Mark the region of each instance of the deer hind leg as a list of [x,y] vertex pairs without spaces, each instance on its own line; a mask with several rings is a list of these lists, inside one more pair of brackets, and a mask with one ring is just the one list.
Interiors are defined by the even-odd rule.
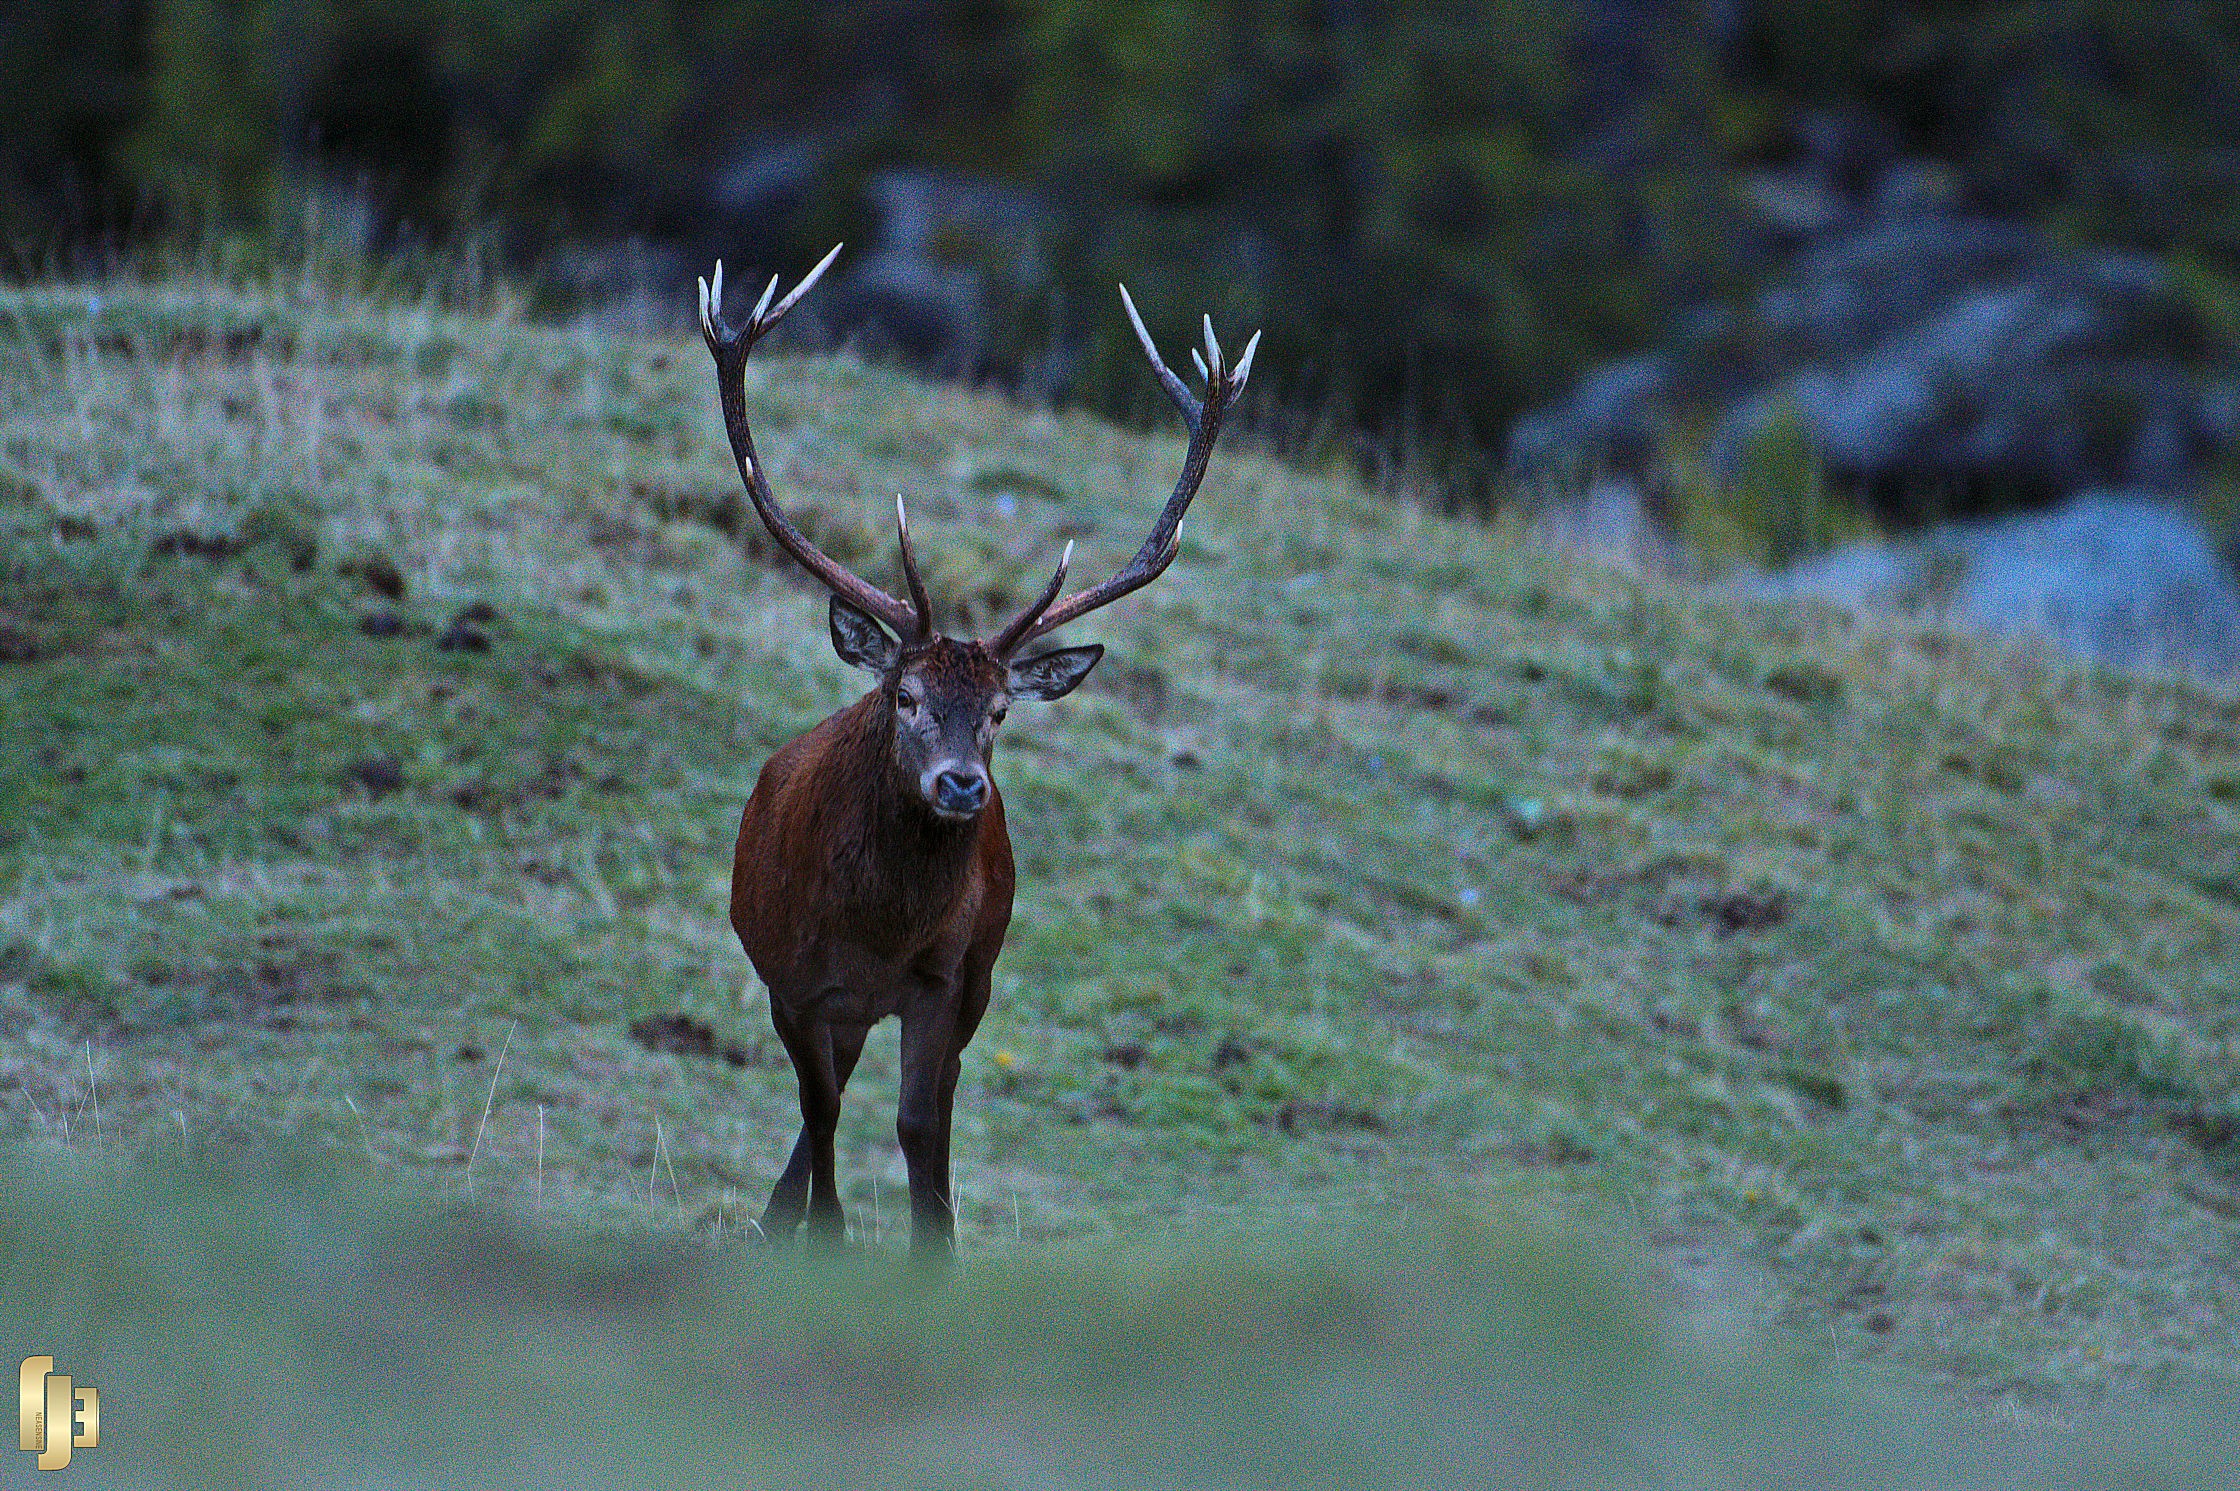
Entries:
[[[773,1003],[773,1023],[794,1064],[799,1085],[804,1127],[795,1152],[806,1146],[808,1152],[806,1214],[811,1242],[826,1247],[837,1247],[845,1237],[845,1215],[837,1193],[834,1139],[840,1103],[840,1082],[832,1028],[812,1018],[794,1018],[780,1012]],[[787,1180],[793,1173],[792,1163],[774,1190],[764,1232],[774,1234],[772,1224],[788,1234],[804,1220],[798,1196],[788,1191]]]

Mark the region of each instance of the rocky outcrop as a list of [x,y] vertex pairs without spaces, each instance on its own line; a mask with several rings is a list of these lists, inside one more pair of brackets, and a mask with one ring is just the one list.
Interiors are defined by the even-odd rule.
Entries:
[[[877,226],[866,242],[851,244],[816,301],[788,322],[792,334],[818,343],[847,342],[876,355],[893,355],[917,370],[936,376],[978,378],[995,375],[1046,394],[1061,353],[1045,353],[1042,363],[1025,367],[1019,347],[1003,345],[1001,311],[1046,288],[1050,272],[1048,246],[1057,217],[1035,194],[993,179],[937,170],[898,169],[874,173],[862,182],[862,203]],[[770,229],[813,200],[818,172],[830,168],[831,146],[808,138],[773,138],[744,149],[716,177],[711,192],[714,208],[730,224],[749,264],[783,254],[784,238]]]
[[897,351],[915,367],[944,376],[986,376],[999,352],[990,325],[992,306],[1015,300],[1024,289],[1041,287],[1049,274],[1044,244],[1053,227],[1053,215],[1034,195],[998,182],[944,172],[896,170],[874,175],[865,193],[880,222],[876,242],[835,280],[828,316],[837,331],[877,348]]
[[2149,258],[2065,249],[2011,223],[1924,215],[1882,223],[1806,256],[1794,278],[1759,297],[1747,335],[1730,338],[1732,350],[1750,355],[1771,374],[1723,413],[1710,449],[1715,469],[1732,470],[1784,400],[1793,405],[1831,474],[1864,485],[1887,505],[1904,506],[1907,493],[1983,494],[1990,500],[2050,497],[2098,482],[2177,491],[2230,432],[2219,427],[2223,396],[2192,374],[2206,339],[2166,268]]
[[1656,549],[1616,517],[1611,491],[1670,497],[1675,470],[1759,507],[1800,486],[1850,494],[1896,539],[1841,548],[1775,576],[1736,583],[1741,593],[1913,610],[1986,631],[2041,634],[2068,651],[2116,666],[2169,667],[2222,678],[2240,677],[2240,596],[2220,544],[2188,510],[2188,501],[2240,447],[2240,381],[2187,271],[2164,258],[2065,244],[2038,227],[1969,211],[1950,172],[1900,155],[1895,134],[1866,116],[1828,114],[1797,121],[1791,160],[1741,177],[1736,194],[1757,235],[1740,252],[1764,267],[1756,291],[1679,316],[1663,345],[1595,369],[1564,398],[1514,423],[1508,455],[1515,468],[1599,476],[1538,522],[1553,539],[1637,564]]
[[1760,226],[1760,251],[1774,267],[1762,291],[1684,316],[1664,347],[1599,368],[1562,400],[1516,422],[1509,454],[1518,467],[1637,468],[1694,443],[1715,475],[1734,476],[1759,436],[1782,418],[1798,419],[1830,476],[1894,518],[2051,501],[2095,485],[2180,493],[2240,437],[2240,384],[2212,358],[2215,338],[2177,270],[2153,256],[2071,247],[2030,225],[1969,214],[1952,201],[1949,181],[1933,164],[1884,158],[1880,137],[1831,127],[1795,168],[1745,177],[1739,193]]

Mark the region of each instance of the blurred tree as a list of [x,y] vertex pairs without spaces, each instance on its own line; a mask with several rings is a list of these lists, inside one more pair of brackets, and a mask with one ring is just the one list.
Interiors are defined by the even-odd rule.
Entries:
[[8,127],[0,132],[0,225],[22,246],[53,238],[56,223],[112,225],[130,211],[119,199],[118,140],[143,108],[147,81],[139,56],[146,26],[145,7],[125,0],[13,0],[0,30],[0,87],[8,100]]
[[[1268,368],[1319,369],[1307,396],[1337,403],[1347,423],[1366,420],[1387,452],[1413,458],[1490,449],[1519,407],[1550,394],[1591,360],[1649,337],[1678,285],[1718,278],[1722,197],[1707,151],[1712,55],[1704,26],[1682,5],[1636,5],[1644,28],[1623,44],[1640,86],[1597,100],[1598,69],[1584,65],[1591,6],[1561,3],[1278,5],[1255,0],[1173,0],[1150,6],[1049,0],[1025,6],[1037,62],[1031,103],[1046,152],[1043,174],[1092,224],[1094,279],[1126,266],[1171,315],[1204,303],[1272,324]],[[1100,366],[1116,388],[1130,354],[1115,345]]]
[[1974,199],[1992,211],[2054,221],[2078,237],[2145,248],[2196,247],[2228,260],[2240,259],[2240,7],[2220,0],[2167,0],[2151,5],[2099,0],[1756,0],[1738,27],[1728,78],[1737,91],[1762,90],[1790,110],[1847,104],[1890,121],[1908,151],[1958,167]]
[[121,160],[137,187],[188,210],[237,219],[259,219],[268,206],[284,142],[279,133],[278,64],[273,5],[264,0],[154,0],[148,31],[147,110],[122,144]]
[[[353,193],[376,244],[501,227],[524,264],[559,244],[643,235],[695,258],[715,248],[791,262],[874,226],[866,187],[879,172],[908,167],[996,177],[1052,206],[1047,274],[1001,277],[1021,303],[994,307],[995,363],[1021,365],[1050,342],[1082,348],[1073,389],[1109,409],[1133,406],[1141,380],[1105,306],[1119,276],[1167,326],[1202,307],[1271,328],[1262,386],[1323,427],[1417,458],[1497,451],[1506,421],[1604,357],[1651,342],[1675,307],[1736,288],[1763,265],[1732,201],[1735,170],[1780,161],[1831,114],[1950,170],[1967,200],[2093,241],[2181,251],[2203,284],[2224,285],[2240,266],[2240,9],[2223,0],[1479,0],[641,0],[631,6],[582,0],[16,0],[0,39],[11,126],[0,138],[0,217],[21,245],[170,223],[292,233],[310,196]],[[789,191],[724,199],[720,183],[789,150]],[[942,246],[964,259],[1005,253],[997,243]]]

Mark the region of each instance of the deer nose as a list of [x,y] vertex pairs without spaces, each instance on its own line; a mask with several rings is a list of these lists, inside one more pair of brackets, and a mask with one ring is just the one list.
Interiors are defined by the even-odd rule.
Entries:
[[942,812],[961,814],[976,813],[987,803],[990,789],[989,780],[984,772],[943,769],[935,776],[933,796],[935,805]]

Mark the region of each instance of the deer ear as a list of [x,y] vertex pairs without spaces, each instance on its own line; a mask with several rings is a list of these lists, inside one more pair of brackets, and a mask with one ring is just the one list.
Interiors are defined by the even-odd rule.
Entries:
[[1054,650],[1010,665],[1008,669],[1007,692],[1015,699],[1054,700],[1067,694],[1080,684],[1103,656],[1104,646],[1099,644]]
[[830,600],[829,619],[831,638],[837,654],[843,661],[883,677],[890,671],[900,654],[900,645],[869,615],[835,594]]

